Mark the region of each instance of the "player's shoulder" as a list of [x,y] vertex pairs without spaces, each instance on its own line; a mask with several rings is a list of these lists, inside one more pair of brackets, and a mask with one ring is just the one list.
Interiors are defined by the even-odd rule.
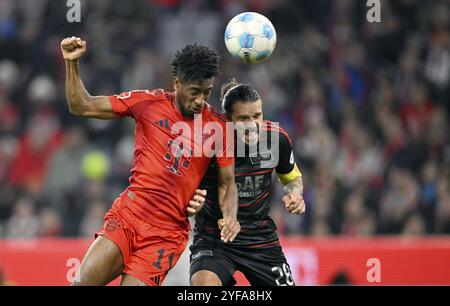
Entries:
[[214,107],[207,103],[205,103],[204,110],[204,114],[206,114],[210,120],[219,122],[224,123],[228,122],[229,120],[226,115],[217,111]]
[[122,99],[133,98],[141,98],[145,99],[146,98],[151,101],[160,99],[169,100],[170,100],[171,96],[171,92],[167,92],[162,89],[158,88],[159,89],[137,89],[123,92],[118,95],[116,95],[117,97]]
[[164,99],[168,101],[170,101],[173,99],[174,95],[174,93],[173,92],[165,91],[164,89],[158,88],[156,89],[154,89],[149,92],[150,95],[156,98]]
[[157,89],[148,90],[148,89],[144,91],[145,93],[151,100],[156,101],[171,102],[174,96],[173,92],[165,91],[166,90],[159,88],[155,88]]
[[277,133],[280,139],[280,141],[284,141],[282,140],[288,141],[292,146],[292,141],[287,131],[282,127],[280,125],[278,122],[273,122],[268,120],[264,120],[262,126],[263,131],[267,132],[268,133]]

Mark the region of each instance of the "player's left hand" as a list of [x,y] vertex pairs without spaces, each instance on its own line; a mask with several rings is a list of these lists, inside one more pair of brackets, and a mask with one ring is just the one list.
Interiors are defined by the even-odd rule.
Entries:
[[286,207],[288,211],[292,214],[297,214],[299,215],[304,213],[305,211],[305,203],[303,198],[300,194],[296,192],[291,192],[293,193],[286,194],[282,199],[282,200]]
[[221,231],[221,240],[225,242],[225,243],[229,242],[233,242],[233,241],[239,232],[240,232],[241,228],[240,224],[237,219],[231,218],[227,217],[229,218],[223,218],[218,220],[218,226]]
[[195,194],[194,196],[189,202],[187,209],[187,213],[189,217],[195,216],[202,208],[204,205],[206,199],[206,195],[207,191],[203,189],[197,189]]

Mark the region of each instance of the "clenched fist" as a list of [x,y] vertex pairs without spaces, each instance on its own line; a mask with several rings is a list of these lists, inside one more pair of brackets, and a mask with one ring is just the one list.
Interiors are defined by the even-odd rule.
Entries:
[[84,41],[80,38],[73,36],[72,37],[63,39],[61,42],[61,49],[63,57],[66,61],[74,61],[80,59],[86,51],[86,41]]
[[305,211],[305,203],[303,198],[300,194],[296,192],[292,192],[284,196],[282,199],[288,211],[292,214],[297,214],[299,215],[304,213]]

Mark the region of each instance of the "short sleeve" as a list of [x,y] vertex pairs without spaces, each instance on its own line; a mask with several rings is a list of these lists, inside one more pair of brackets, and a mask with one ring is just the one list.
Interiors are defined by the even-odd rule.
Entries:
[[113,111],[117,117],[122,117],[129,116],[134,118],[138,120],[148,105],[152,100],[156,99],[157,95],[155,91],[143,90],[135,90],[133,91],[124,92],[118,95],[109,96],[110,103]]
[[291,141],[286,131],[280,129],[279,136],[279,150],[280,154],[279,158],[279,162],[276,168],[276,172],[280,174],[285,174],[291,172],[295,166],[294,155]]
[[291,141],[286,131],[280,129],[279,138],[279,147],[280,145],[279,151],[280,153],[279,162],[276,168],[277,175],[279,180],[285,185],[302,176],[302,174],[298,168],[295,161],[294,154]]

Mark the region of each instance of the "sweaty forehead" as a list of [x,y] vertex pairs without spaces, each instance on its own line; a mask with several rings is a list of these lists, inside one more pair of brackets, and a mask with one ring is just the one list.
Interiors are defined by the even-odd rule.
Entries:
[[236,102],[233,106],[233,114],[237,116],[253,116],[258,113],[262,113],[262,104],[260,98],[259,100],[252,102]]
[[190,88],[193,89],[203,89],[201,90],[212,88],[213,86],[213,78],[209,78],[211,79],[206,79],[200,82],[196,81],[186,83],[185,86]]

